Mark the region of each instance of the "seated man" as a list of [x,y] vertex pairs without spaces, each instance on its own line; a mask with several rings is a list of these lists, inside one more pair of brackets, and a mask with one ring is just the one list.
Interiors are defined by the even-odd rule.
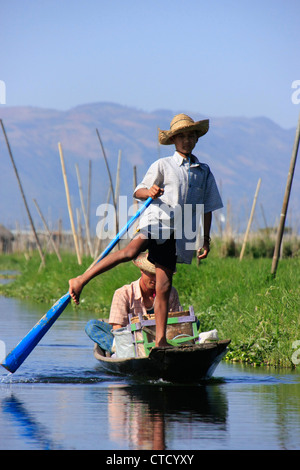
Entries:
[[[116,290],[112,301],[108,323],[100,320],[90,320],[86,326],[85,330],[89,337],[94,341],[105,351],[111,354],[111,349],[113,341],[112,329],[118,329],[127,326],[129,322],[128,314],[135,316],[140,313],[145,314],[153,314],[155,301],[155,284],[156,280],[155,269],[155,265],[147,261],[147,253],[142,253],[132,262],[141,270],[141,277],[135,281]],[[177,311],[181,310],[178,293],[176,289],[172,286],[169,299],[169,311]]]

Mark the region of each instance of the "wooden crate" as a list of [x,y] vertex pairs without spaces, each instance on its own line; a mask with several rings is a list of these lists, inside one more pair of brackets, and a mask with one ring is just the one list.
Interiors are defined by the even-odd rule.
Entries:
[[[155,316],[154,314],[146,315],[140,314],[137,316],[132,316],[130,313],[128,329],[131,331],[136,357],[144,357],[149,355],[151,348],[155,346],[155,335],[156,331]],[[183,342],[189,342],[194,343],[196,338],[198,338],[197,331],[196,317],[192,306],[190,306],[188,311],[169,312],[168,316],[166,336],[168,341],[172,344],[179,344]]]

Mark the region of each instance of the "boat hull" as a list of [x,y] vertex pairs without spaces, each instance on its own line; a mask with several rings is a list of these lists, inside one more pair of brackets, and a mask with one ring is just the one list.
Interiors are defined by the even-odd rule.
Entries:
[[226,353],[230,340],[224,340],[215,342],[192,345],[183,345],[178,347],[162,348],[153,348],[148,357],[132,358],[121,359],[104,357],[99,346],[95,343],[94,352],[95,358],[99,361],[99,365],[102,370],[110,374],[150,379],[162,379],[166,381],[180,383],[198,383],[211,377],[219,363]]

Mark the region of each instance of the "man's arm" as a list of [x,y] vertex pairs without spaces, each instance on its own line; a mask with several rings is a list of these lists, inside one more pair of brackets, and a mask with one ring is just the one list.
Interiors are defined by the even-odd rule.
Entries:
[[162,188],[164,179],[161,171],[160,170],[160,164],[158,160],[152,164],[147,171],[141,183],[135,188],[134,195],[135,199],[147,199],[149,196],[155,199],[163,194],[164,190]]
[[207,257],[210,250],[210,233],[212,218],[212,212],[208,212],[204,214],[204,242],[202,247],[198,249],[197,256],[198,260],[203,259]]
[[134,195],[135,198],[143,200],[149,198],[147,197],[152,197],[150,198],[155,199],[163,194],[164,190],[156,185],[153,185],[150,189],[144,188],[137,189]]

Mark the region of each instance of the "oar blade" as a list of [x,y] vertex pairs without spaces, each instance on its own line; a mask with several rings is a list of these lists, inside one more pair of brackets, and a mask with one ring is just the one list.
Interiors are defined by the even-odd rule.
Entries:
[[14,373],[20,366],[32,351],[49,329],[64,310],[70,301],[70,294],[67,293],[57,301],[41,319],[36,324],[18,344],[7,356],[1,365],[10,372]]

